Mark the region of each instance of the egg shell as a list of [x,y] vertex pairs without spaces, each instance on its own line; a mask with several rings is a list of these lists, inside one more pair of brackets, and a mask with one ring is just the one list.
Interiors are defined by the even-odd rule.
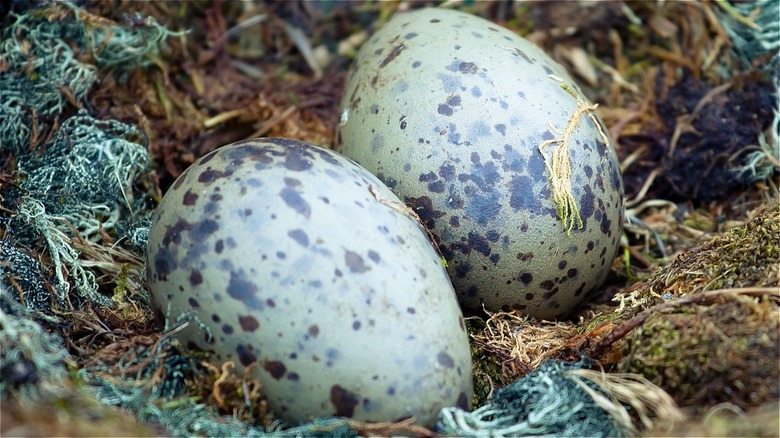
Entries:
[[[346,81],[335,149],[370,170],[416,211],[438,241],[449,265],[448,269],[461,302],[466,308],[496,310],[518,309],[537,318],[555,318],[570,312],[603,282],[615,257],[622,230],[624,209],[622,180],[616,153],[604,134],[605,130],[587,102],[563,68],[530,42],[487,20],[459,11],[430,8],[397,14],[368,40],[360,49]],[[561,140],[568,126],[571,192],[583,224],[579,228],[574,214],[559,217],[547,165],[559,143],[552,142],[540,152],[539,145],[548,140]]]
[[252,373],[259,379],[273,413],[293,422],[306,422],[316,417],[341,416],[367,421],[392,421],[415,415],[420,424],[431,426],[442,407],[470,408],[473,393],[470,350],[462,314],[443,264],[418,222],[403,211],[403,204],[373,175],[331,150],[288,139],[257,139],[222,147],[200,158],[177,179],[157,209],[148,241],[147,278],[157,319],[170,324],[187,311],[200,320],[175,335],[186,345],[209,352],[214,362],[235,361],[239,371],[253,363]]

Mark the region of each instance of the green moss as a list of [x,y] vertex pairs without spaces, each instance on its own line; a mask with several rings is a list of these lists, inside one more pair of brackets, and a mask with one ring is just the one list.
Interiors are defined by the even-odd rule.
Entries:
[[763,288],[780,287],[780,223],[780,203],[776,203],[752,220],[741,226],[719,235],[699,246],[683,253],[670,263],[650,276],[648,280],[626,296],[620,295],[615,298],[634,304],[620,310],[624,318],[662,303],[667,299],[720,289],[756,287]]
[[619,322],[621,319],[619,314],[615,312],[611,312],[607,313],[603,313],[598,315],[591,320],[584,326],[579,326],[577,331],[581,334],[583,333],[587,333],[597,327],[607,322]]
[[[494,353],[487,351],[472,342],[471,346],[472,364],[472,369],[474,377],[474,391],[473,404],[475,409],[483,405],[488,401],[494,386],[500,383],[502,370],[501,363],[501,359]],[[470,318],[466,320],[467,330],[469,334],[476,333],[481,333],[486,327],[484,321],[478,318]]]
[[688,219],[683,222],[685,226],[695,229],[695,230],[706,231],[710,229],[711,225],[709,221],[703,220]]
[[712,306],[691,305],[651,315],[644,325],[630,335],[624,349],[625,356],[619,365],[622,371],[640,373],[667,391],[683,407],[690,407],[700,413],[717,404],[727,402],[746,409],[775,399],[780,392],[780,377],[777,365],[780,361],[780,335],[777,302],[767,298],[756,298],[733,295],[725,295]]

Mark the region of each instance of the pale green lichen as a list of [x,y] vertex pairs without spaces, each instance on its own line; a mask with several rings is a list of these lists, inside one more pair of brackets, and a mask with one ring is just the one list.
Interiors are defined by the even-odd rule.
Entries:
[[[496,392],[490,401],[470,413],[458,408],[446,408],[441,411],[439,419],[439,431],[448,436],[605,436],[625,436],[626,432],[607,412],[596,404],[591,396],[572,377],[567,375],[568,371],[581,368],[583,364],[570,364],[548,360],[536,370],[506,387]],[[596,391],[597,387],[588,381],[584,384]]]

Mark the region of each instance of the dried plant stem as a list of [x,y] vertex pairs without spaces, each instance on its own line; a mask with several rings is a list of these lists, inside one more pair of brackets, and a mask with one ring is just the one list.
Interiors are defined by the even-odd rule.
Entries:
[[[550,175],[554,202],[557,208],[557,215],[563,221],[569,235],[575,226],[579,229],[584,226],[576,200],[572,194],[571,181],[571,166],[569,156],[569,145],[571,137],[579,126],[584,115],[590,118],[599,133],[600,138],[606,147],[610,145],[608,138],[601,125],[593,113],[599,104],[587,105],[581,97],[578,91],[567,84],[560,77],[550,74],[549,78],[560,83],[561,88],[576,99],[577,108],[562,132],[553,125],[549,125],[550,129],[560,137],[539,143],[538,149],[543,158],[546,168]],[[550,158],[545,155],[544,149],[555,145]]]
[[[561,137],[556,139],[546,140],[539,144],[538,148],[544,159],[545,165],[550,175],[553,194],[553,199],[556,204],[558,217],[563,220],[568,233],[575,227],[582,228],[583,224],[577,203],[572,193],[571,182],[571,167],[569,157],[569,139],[579,125],[583,115],[588,111],[596,109],[597,105],[586,106],[581,103],[569,121],[562,133],[550,123],[550,129]],[[555,145],[549,160],[543,149]]]

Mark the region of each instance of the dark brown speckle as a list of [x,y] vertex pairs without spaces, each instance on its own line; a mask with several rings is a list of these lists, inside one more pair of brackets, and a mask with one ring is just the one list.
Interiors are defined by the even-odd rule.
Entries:
[[194,286],[200,285],[203,281],[203,277],[200,271],[196,269],[192,269],[190,275],[189,280],[191,285]]
[[276,380],[280,380],[285,375],[287,370],[285,365],[280,361],[269,361],[267,360],[263,362],[263,368]]
[[351,418],[354,414],[354,410],[358,403],[358,398],[356,395],[339,385],[331,386],[330,397],[331,402],[335,408],[334,416],[346,417]]
[[398,57],[401,53],[406,47],[404,44],[399,44],[394,46],[390,53],[377,65],[377,68],[383,68]]
[[183,205],[187,206],[191,206],[195,205],[198,199],[198,195],[193,193],[192,193],[191,189],[186,191],[183,197]]
[[239,324],[244,332],[253,332],[258,329],[260,325],[256,318],[250,315],[244,316],[239,316],[238,321],[239,319]]

